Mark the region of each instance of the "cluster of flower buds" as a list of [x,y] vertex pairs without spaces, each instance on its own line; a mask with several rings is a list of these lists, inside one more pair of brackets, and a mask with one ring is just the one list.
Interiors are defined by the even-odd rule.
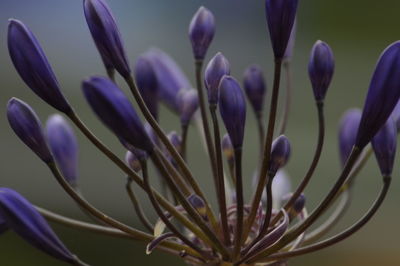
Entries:
[[[83,0],[84,14],[91,34],[108,76],[92,76],[82,81],[82,93],[95,115],[118,139],[126,149],[125,161],[113,152],[89,130],[62,94],[61,87],[41,47],[31,31],[19,20],[10,20],[8,31],[8,46],[11,59],[18,73],[29,88],[49,105],[65,115],[55,114],[48,119],[45,131],[36,113],[27,103],[15,98],[10,99],[7,106],[8,121],[17,136],[48,166],[55,178],[86,214],[102,225],[74,220],[33,205],[15,191],[8,188],[0,188],[0,233],[10,229],[35,247],[59,260],[75,265],[87,265],[70,252],[55,235],[44,218],[88,231],[146,242],[148,255],[156,248],[180,257],[190,265],[285,265],[289,258],[316,251],[341,241],[356,232],[369,221],[379,208],[389,188],[396,150],[396,141],[400,123],[400,42],[393,43],[381,54],[372,78],[363,110],[351,109],[344,114],[339,126],[339,152],[342,165],[341,173],[330,190],[312,212],[308,211],[304,192],[318,164],[324,141],[324,101],[333,76],[335,66],[333,52],[327,43],[318,40],[312,48],[308,70],[319,119],[319,136],[313,159],[303,179],[296,189],[292,191],[290,178],[284,169],[289,161],[291,145],[282,128],[278,137],[274,138],[282,65],[287,71],[293,56],[298,0],[265,0],[266,17],[275,61],[275,71],[267,122],[264,121],[264,109],[267,87],[262,68],[253,64],[244,71],[243,85],[231,75],[231,65],[221,52],[217,53],[206,65],[203,78],[203,64],[215,34],[215,20],[212,12],[202,6],[194,15],[189,26],[189,38],[192,46],[196,73],[196,88],[192,87],[187,77],[170,56],[160,50],[152,49],[138,56],[132,72],[116,22],[105,0]],[[78,144],[72,126],[67,122],[67,118],[106,156],[127,176],[126,190],[138,217],[148,232],[141,231],[114,219],[97,209],[84,199],[79,187]],[[383,186],[373,206],[359,221],[347,229],[325,240],[320,240],[344,214],[346,204],[339,204],[328,221],[313,231],[306,231],[340,198],[348,201],[354,178],[374,151],[383,179]],[[193,163],[187,159],[188,131],[196,124],[203,137],[212,175],[209,177],[214,181],[219,213],[212,208],[198,181],[207,177],[196,178],[188,166]],[[251,199],[245,199],[243,191],[250,179],[242,174],[242,152],[245,140],[246,96],[251,105],[260,134],[260,148],[255,157],[259,158],[253,180],[254,192]],[[159,123],[159,103],[164,104],[180,117],[181,131],[164,132]],[[152,222],[146,215],[132,188],[133,183],[142,189],[148,196],[160,219]],[[120,74],[129,87],[145,121],[115,81],[115,71]],[[162,191],[156,190],[149,179],[154,171],[162,183]],[[283,108],[283,125],[287,122],[289,108]],[[221,139],[219,121],[223,122],[226,132]],[[290,74],[285,96],[290,99]],[[157,170],[148,172],[150,162]],[[230,171],[224,171],[224,158]],[[213,122],[209,126],[209,115]]]

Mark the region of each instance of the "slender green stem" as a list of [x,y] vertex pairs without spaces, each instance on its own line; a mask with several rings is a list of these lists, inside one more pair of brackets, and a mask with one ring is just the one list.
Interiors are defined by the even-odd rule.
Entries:
[[318,206],[310,215],[307,219],[306,219],[298,226],[290,231],[279,241],[275,244],[260,253],[252,258],[250,262],[256,261],[266,256],[268,256],[284,247],[302,233],[314,223],[326,209],[335,198],[336,195],[341,188],[354,165],[361,152],[361,150],[357,147],[353,147],[353,148],[345,165],[341,174],[334,185],[324,199]]
[[[323,102],[317,102],[316,104],[318,113],[319,131],[318,136],[318,140],[316,148],[312,162],[306,174],[288,202],[285,204],[284,209],[288,212],[290,209],[306,187],[311,179],[319,162],[321,155],[324,142],[325,133],[324,110],[323,106]],[[281,213],[274,217],[272,224],[275,224],[281,217]]]
[[204,258],[209,259],[211,258],[209,254],[204,251],[199,247],[192,242],[177,229],[168,219],[159,205],[152,191],[149,181],[148,173],[147,168],[147,164],[145,160],[142,160],[141,163],[144,183],[147,189],[146,190],[148,193],[151,202],[155,210],[160,218],[164,223],[169,230],[174,233],[174,235],[178,238],[184,243],[190,247],[195,250],[204,257]]
[[[139,176],[133,171],[117,156],[96,137],[85,125],[74,112],[72,112],[67,114],[68,116],[81,131],[92,143],[95,146],[112,161],[123,171],[129,176],[144,190],[146,190],[143,182],[140,176]],[[159,193],[153,189],[153,193],[157,199],[158,202],[173,216],[198,237],[207,243],[208,239],[207,236],[194,224],[190,221],[182,214]]]
[[127,178],[126,189],[129,197],[131,201],[135,211],[140,220],[145,228],[151,233],[153,232],[154,228],[154,227],[148,219],[143,210],[132,188],[132,178],[128,176]]
[[179,166],[179,167],[183,172],[185,177],[188,182],[192,187],[196,194],[201,197],[206,204],[207,208],[207,213],[214,228],[217,228],[217,224],[215,216],[212,211],[207,200],[191,172],[190,171],[187,165],[179,153],[172,144],[157,122],[151,114],[146,105],[132,77],[128,77],[126,81],[138,105],[144,116],[159,138]]
[[187,147],[187,141],[188,137],[189,125],[182,125],[181,128],[182,133],[181,134],[182,139],[181,150],[181,155],[184,160],[187,161],[186,155]]
[[[186,210],[188,214],[193,220],[202,230],[207,236],[210,241],[207,241],[207,243],[215,248],[225,257],[229,257],[229,253],[227,249],[223,245],[212,230],[210,229],[201,216],[188,201],[187,199],[180,190],[177,186],[170,178],[165,178],[172,191],[182,205],[182,207]],[[168,165],[164,165],[156,149],[155,152],[150,155],[152,160],[156,166],[161,172],[164,176],[168,176],[170,171],[176,171],[174,168],[170,169]]]
[[292,80],[291,65],[290,61],[284,61],[283,66],[286,76],[286,94],[282,117],[280,124],[279,135],[281,135],[285,133],[289,116],[291,103],[292,93]]
[[230,240],[228,224],[226,199],[224,174],[223,165],[221,145],[221,141],[219,129],[218,119],[216,113],[216,106],[210,106],[210,111],[212,119],[214,131],[215,148],[216,154],[217,169],[218,177],[218,198],[217,196],[220,211],[222,231],[224,239],[226,245],[230,245]]
[[237,204],[236,208],[237,216],[235,235],[234,251],[233,253],[235,257],[234,259],[238,259],[238,256],[240,256],[240,250],[242,245],[243,239],[243,234],[244,202],[243,191],[242,168],[242,148],[235,148],[235,159],[236,193]]
[[297,249],[292,251],[275,254],[268,257],[265,261],[269,261],[278,259],[282,259],[301,255],[319,250],[330,246],[344,240],[352,235],[362,228],[374,215],[380,207],[384,200],[387,194],[391,181],[391,177],[387,176],[388,177],[384,177],[384,182],[383,186],[379,195],[371,207],[367,212],[360,220],[350,227],[344,231],[330,238],[314,244]]
[[264,146],[263,159],[261,165],[261,169],[259,175],[258,182],[255,194],[254,194],[251,206],[251,210],[246,222],[243,239],[246,239],[250,231],[255,219],[256,215],[266,183],[267,179],[267,173],[269,166],[271,148],[274,132],[278,102],[281,73],[282,59],[275,59],[275,69],[273,91],[271,101],[267,133],[265,139]]

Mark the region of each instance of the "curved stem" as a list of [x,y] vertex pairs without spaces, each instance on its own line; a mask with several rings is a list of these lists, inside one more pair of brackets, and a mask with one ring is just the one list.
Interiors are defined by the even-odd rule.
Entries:
[[289,116],[291,103],[292,93],[292,80],[291,65],[290,61],[286,61],[283,63],[283,67],[285,71],[286,77],[286,95],[285,100],[282,117],[279,129],[279,135],[281,135],[285,133],[288,120]]
[[354,146],[341,174],[336,182],[322,202],[318,206],[310,215],[308,218],[303,221],[300,225],[293,229],[289,232],[278,242],[272,246],[263,251],[251,259],[250,262],[255,261],[261,258],[268,256],[284,247],[313,224],[320,216],[326,209],[335,198],[337,193],[345,182],[353,166],[361,152],[361,150],[357,147]]
[[259,234],[260,238],[264,236],[264,235],[268,230],[272,213],[272,182],[273,178],[272,175],[268,175],[268,179],[266,187],[267,202],[266,211],[265,217],[263,225]]
[[218,192],[218,197],[217,197],[219,205],[221,220],[222,231],[225,243],[228,245],[230,244],[230,240],[227,215],[227,210],[225,190],[224,174],[222,157],[221,142],[219,128],[218,119],[216,113],[216,106],[210,106],[210,111],[212,119],[214,130],[215,149],[216,153],[216,158],[218,178],[218,184],[217,188]]
[[261,165],[261,170],[259,174],[258,183],[255,194],[254,194],[251,206],[251,210],[246,222],[243,239],[246,239],[254,222],[256,215],[257,210],[260,203],[264,188],[266,184],[267,173],[269,166],[271,148],[274,132],[278,102],[281,73],[282,59],[275,59],[274,80],[273,91],[271,101],[267,133],[265,138],[264,147],[263,157]]
[[380,207],[385,198],[391,183],[391,177],[388,176],[383,179],[384,183],[382,188],[378,197],[375,201],[372,206],[364,216],[360,220],[350,227],[344,231],[330,238],[323,241],[288,252],[279,253],[275,255],[271,255],[268,259],[268,261],[273,260],[292,257],[316,251],[330,246],[344,240],[352,235],[362,228],[374,215]]
[[154,227],[148,219],[143,211],[143,210],[138,200],[135,195],[131,186],[133,180],[128,176],[127,178],[126,189],[129,197],[135,210],[135,211],[143,225],[150,233],[152,233],[154,229]]
[[181,132],[182,141],[181,148],[181,155],[184,160],[187,161],[186,155],[187,145],[188,133],[189,129],[189,125],[182,125],[181,128]]
[[[304,190],[308,184],[311,179],[318,164],[322,151],[324,141],[325,133],[325,126],[324,117],[323,102],[317,102],[318,117],[319,127],[318,140],[316,148],[312,162],[306,174],[294,193],[287,203],[285,204],[284,209],[288,212],[292,206]],[[281,218],[281,214],[279,214],[273,219],[272,224],[275,224]]]
[[201,249],[192,242],[177,229],[169,220],[166,216],[163,211],[160,207],[154,195],[150,186],[148,174],[147,169],[147,164],[145,160],[142,160],[141,163],[144,183],[147,189],[148,194],[151,202],[155,210],[160,218],[171,232],[184,243],[190,247],[195,250],[205,258],[210,259],[210,255]]
[[179,167],[183,172],[186,179],[196,193],[196,194],[200,196],[206,204],[207,208],[207,213],[213,226],[217,227],[215,217],[204,194],[197,183],[194,177],[190,171],[186,163],[183,159],[179,153],[172,144],[157,122],[151,114],[146,105],[132,77],[128,77],[130,78],[125,79],[141,111],[148,122],[158,136],[160,140],[165,146],[175,160]]
[[242,148],[235,148],[235,159],[236,193],[237,205],[236,207],[237,217],[235,235],[234,251],[233,252],[234,259],[237,259],[240,255],[240,251],[243,240],[243,228],[244,206],[243,191],[242,168]]

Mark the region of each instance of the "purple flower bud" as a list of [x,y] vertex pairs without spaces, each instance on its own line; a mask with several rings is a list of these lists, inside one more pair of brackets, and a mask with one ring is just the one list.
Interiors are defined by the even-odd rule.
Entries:
[[375,153],[376,158],[378,162],[381,172],[383,176],[391,176],[392,172],[396,150],[397,142],[397,130],[396,125],[393,119],[389,118],[387,121],[373,138],[371,142],[373,148]]
[[316,101],[323,101],[325,97],[328,88],[331,82],[334,72],[334,68],[335,66],[333,53],[331,49],[327,43],[321,41],[317,41],[314,45],[312,49],[309,63],[308,67],[309,77],[311,81],[313,89],[314,95]]
[[274,209],[278,209],[281,207],[282,201],[283,196],[289,193],[292,189],[290,178],[286,171],[282,169],[276,173],[276,174],[272,182],[272,187],[273,207]]
[[275,57],[276,58],[282,59],[285,53],[295,20],[298,3],[298,0],[266,0],[266,14],[269,31]]
[[200,7],[193,17],[190,23],[189,30],[189,37],[192,45],[194,56],[196,60],[203,60],[209,47],[209,46],[213,39],[215,31],[215,20],[213,14],[207,9],[203,7]]
[[224,57],[222,53],[218,52],[209,62],[205,70],[205,86],[208,92],[208,100],[211,105],[216,105],[218,102],[219,94],[219,90],[218,90],[221,79],[224,75],[230,75],[230,66],[228,60]]
[[292,28],[292,29],[289,40],[285,53],[283,59],[286,61],[290,61],[293,55],[293,51],[294,49],[296,36],[297,28],[297,23],[295,19],[295,22]]
[[7,107],[7,117],[10,125],[13,130],[20,139],[42,160],[47,163],[53,160],[50,152],[46,143],[42,128],[41,122],[34,111],[29,105],[22,101],[16,98],[13,98],[9,100]]
[[252,106],[255,113],[258,114],[262,112],[265,98],[266,90],[266,86],[262,71],[260,67],[255,65],[252,65],[245,70],[244,75],[244,79],[243,83],[244,85],[244,89],[249,100]]
[[[293,204],[293,209],[296,213],[300,213],[303,209],[305,205],[306,201],[306,198],[304,194],[302,192]],[[293,193],[288,193],[290,194],[286,194],[283,198],[282,201],[285,202],[289,201],[293,195]]]
[[192,117],[198,108],[199,104],[199,101],[197,91],[193,89],[189,89],[191,90],[181,90],[177,96],[177,100],[180,111],[180,117],[182,126],[183,125],[188,125]]
[[93,110],[103,123],[120,138],[137,148],[147,151],[147,152],[152,151],[153,145],[145,130],[141,121],[129,100],[126,97],[122,91],[109,79],[102,77],[91,77],[91,78],[83,82],[82,87],[85,97]]
[[281,135],[273,141],[271,151],[271,155],[269,167],[269,171],[273,174],[274,174],[281,168],[285,166],[289,159],[291,151],[291,148],[290,143],[287,137],[283,135]]
[[108,5],[102,0],[84,0],[84,11],[86,20],[93,39],[100,54],[107,69],[110,69],[110,64],[125,78],[129,77],[131,73],[128,60],[125,53],[121,36],[114,18]]
[[229,136],[228,134],[225,134],[222,140],[221,144],[223,152],[226,157],[228,162],[232,162],[233,164],[234,156],[234,149]]
[[181,152],[182,139],[181,138],[177,133],[176,131],[171,131],[167,136],[169,140],[178,152]]
[[162,51],[155,49],[151,49],[143,55],[149,59],[152,65],[157,81],[159,93],[159,99],[165,103],[168,107],[177,112],[179,112],[179,107],[176,100],[177,94],[183,89],[188,89],[192,87],[186,76],[184,74],[181,69],[171,57]]
[[46,221],[31,204],[27,200],[14,190],[7,188],[0,188],[0,215],[5,221],[8,227],[26,241],[36,248],[60,260],[73,264],[77,259],[64,245],[55,234]]
[[155,119],[158,119],[158,106],[159,100],[157,79],[154,70],[150,61],[146,56],[140,56],[136,62],[134,71],[136,83],[143,99],[148,109]]
[[219,86],[220,94],[220,98],[219,105],[220,113],[233,146],[236,149],[242,147],[243,142],[245,125],[246,115],[246,104],[243,92],[239,84],[233,77],[229,76],[224,76],[221,81]]
[[71,108],[61,92],[59,86],[58,82],[52,69],[41,47],[32,32],[20,21],[11,19],[9,22],[8,31],[8,47],[10,56],[15,68],[20,76],[29,88],[42,99],[50,105],[60,111],[65,113],[69,112]]
[[399,101],[394,108],[394,110],[392,112],[391,116],[395,122],[396,124],[397,130],[399,133],[400,129],[400,101]]
[[339,152],[342,166],[344,166],[351,151],[355,143],[356,138],[359,125],[361,118],[361,111],[358,109],[349,109],[343,116],[340,121],[338,138],[339,140]]
[[366,99],[360,124],[356,140],[356,146],[363,149],[387,120],[399,100],[400,94],[400,40],[388,46],[382,54],[378,62],[372,78]]
[[137,172],[141,171],[141,165],[139,159],[135,154],[134,152],[128,151],[127,152],[125,157],[125,161],[130,168],[134,171]]
[[202,217],[207,217],[207,213],[206,206],[202,198],[195,194],[191,194],[187,199],[192,206],[197,210]]
[[77,187],[78,169],[78,145],[77,140],[72,128],[68,123],[61,115],[55,114],[50,117],[47,121],[46,127],[47,131],[47,138],[50,148],[55,160],[63,175],[68,182],[72,187]]

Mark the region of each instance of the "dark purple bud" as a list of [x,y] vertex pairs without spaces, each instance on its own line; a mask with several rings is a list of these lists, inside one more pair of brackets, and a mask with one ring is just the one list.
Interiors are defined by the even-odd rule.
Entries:
[[228,162],[232,162],[233,164],[234,158],[234,149],[232,143],[228,134],[225,134],[222,140],[221,144],[224,155],[225,155]]
[[295,43],[297,28],[297,23],[295,19],[295,22],[292,28],[292,29],[289,40],[285,53],[283,59],[286,61],[290,61],[293,55],[293,54]]
[[64,177],[72,187],[77,187],[78,169],[78,145],[77,140],[72,128],[68,123],[61,115],[55,114],[50,117],[47,121],[46,127],[47,131],[47,138],[51,151],[58,166],[60,170]]
[[397,130],[399,133],[400,129],[400,101],[399,101],[394,108],[393,112],[392,112],[391,116],[395,122],[396,124]]
[[[306,199],[305,195],[302,192],[297,199],[295,201],[293,205],[293,209],[296,213],[300,213],[303,209],[305,207]],[[293,193],[288,193],[290,194],[286,194],[283,198],[282,201],[285,202],[289,201],[293,195]]]
[[204,7],[200,7],[193,17],[190,23],[189,30],[189,37],[192,45],[194,56],[196,60],[203,60],[206,54],[210,44],[213,39],[215,31],[215,20],[213,14],[209,10]]
[[45,139],[41,123],[38,117],[34,111],[29,105],[22,101],[16,98],[13,98],[9,100],[7,107],[7,117],[10,125],[13,130],[18,137],[42,160],[47,163],[53,160]]
[[207,217],[207,212],[205,203],[202,198],[195,194],[191,194],[187,199],[190,204],[195,208],[202,217]]
[[255,113],[258,114],[262,112],[265,98],[266,90],[266,84],[263,75],[263,73],[260,67],[255,65],[252,65],[245,70],[244,75],[244,79],[243,83],[244,85],[244,89],[249,100],[252,106]]
[[178,152],[181,152],[182,139],[181,138],[177,133],[176,131],[171,131],[167,136],[172,145],[173,145]]
[[198,108],[199,104],[199,101],[197,91],[193,89],[189,89],[191,90],[181,90],[177,96],[177,102],[179,107],[181,124],[184,125],[188,125],[192,117]]
[[120,138],[137,148],[144,150],[148,152],[153,150],[153,144],[147,134],[139,117],[130,102],[121,90],[109,79],[102,77],[91,77],[91,78],[83,82],[82,87],[85,97],[92,109],[104,124]]
[[114,18],[108,5],[102,0],[84,0],[84,11],[86,20],[93,39],[100,54],[107,69],[110,69],[111,64],[124,78],[128,78],[131,73],[128,60],[125,53],[121,36]]
[[125,161],[130,168],[134,171],[137,172],[141,171],[141,165],[139,159],[135,154],[134,152],[128,151],[127,152],[125,157]]
[[47,103],[58,110],[65,113],[72,111],[68,103],[60,91],[59,85],[54,73],[41,47],[32,32],[20,21],[11,19],[9,22],[8,31],[8,47],[10,56],[14,66],[22,79],[31,90]]
[[394,162],[396,150],[397,142],[397,130],[396,125],[393,119],[389,117],[388,121],[387,121],[373,138],[371,142],[377,160],[382,174],[384,176],[390,176],[392,173]]
[[27,200],[14,190],[7,188],[0,188],[0,215],[5,221],[8,227],[26,241],[36,248],[55,258],[72,264],[76,263],[77,259],[64,245],[55,234],[46,221],[31,204]]
[[159,100],[157,79],[152,65],[149,59],[145,56],[140,56],[136,62],[134,72],[136,83],[143,99],[148,109],[155,119],[158,119],[158,113],[159,109],[158,106]]
[[230,66],[228,60],[224,57],[222,53],[218,52],[209,62],[205,70],[205,86],[208,92],[208,100],[211,105],[215,105],[218,103],[219,93],[219,85],[221,78],[225,75],[230,75]]
[[339,152],[342,166],[344,166],[353,147],[354,146],[361,117],[361,110],[357,109],[349,109],[343,116],[340,121],[338,138],[339,140]]
[[363,149],[387,120],[399,100],[400,94],[400,40],[388,46],[382,54],[378,62],[372,78],[366,99],[358,132],[356,140],[356,146]]
[[291,151],[291,148],[290,143],[287,137],[283,135],[281,135],[273,141],[271,150],[271,154],[269,166],[269,171],[274,175],[281,168],[285,166],[289,159]]
[[233,146],[236,149],[242,147],[243,142],[245,125],[246,115],[246,104],[243,92],[239,84],[233,77],[229,76],[224,76],[221,81],[219,88],[220,92],[220,96],[219,105],[220,113]]
[[183,89],[193,88],[185,75],[181,69],[171,57],[163,51],[155,49],[151,49],[143,55],[149,59],[151,63],[155,73],[157,81],[159,93],[159,99],[164,102],[167,106],[176,112],[179,112],[179,107],[177,104],[176,98],[179,92]]
[[269,31],[275,57],[276,58],[282,59],[285,53],[295,20],[298,3],[298,0],[266,0],[266,14]]
[[335,66],[333,53],[331,49],[327,43],[321,41],[317,41],[314,45],[311,52],[310,59],[308,67],[309,77],[311,81],[313,89],[314,95],[316,101],[323,101],[326,95],[327,90],[331,82],[334,72],[334,68]]

